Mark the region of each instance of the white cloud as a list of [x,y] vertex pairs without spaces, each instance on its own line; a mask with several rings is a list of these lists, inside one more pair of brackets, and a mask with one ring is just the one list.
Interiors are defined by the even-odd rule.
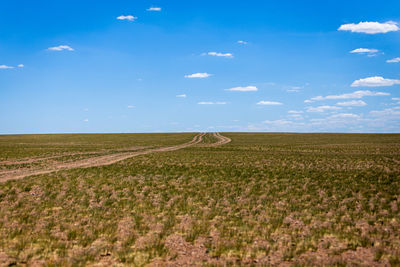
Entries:
[[361,48],[357,48],[359,49],[355,49],[349,52],[351,53],[366,54],[370,54],[379,52],[379,50],[375,49]]
[[396,97],[392,98],[392,100],[399,101],[400,101],[400,97]]
[[291,114],[299,114],[303,113],[303,111],[291,110],[289,110],[288,113]]
[[[399,106],[382,110],[375,110],[365,114],[360,114],[348,112],[344,112],[340,110],[329,111],[324,113],[319,113],[317,118],[310,118],[306,116],[303,118],[298,116],[294,117],[290,115],[285,118],[274,120],[267,120],[260,123],[251,123],[246,126],[239,127],[235,130],[248,131],[264,131],[287,132],[395,132],[399,132],[400,106]],[[300,114],[292,114],[296,116]]]
[[65,50],[69,51],[73,51],[75,50],[71,47],[67,45],[58,45],[60,46],[50,47],[49,46],[48,50],[55,51],[61,51]]
[[17,67],[22,68],[24,67],[24,64],[18,64]]
[[258,91],[258,88],[255,86],[247,86],[245,87],[236,87],[228,89],[224,89],[227,91],[236,91],[245,92],[254,91]]
[[396,118],[400,118],[400,110],[396,108],[388,108],[390,109],[379,110],[375,110],[370,112],[370,115],[374,117],[380,117],[391,118],[395,117]]
[[361,100],[351,100],[353,101],[339,102],[338,101],[337,105],[342,106],[346,106],[359,107],[368,105],[363,101]]
[[204,101],[202,102],[198,102],[199,105],[224,105],[227,103],[225,102],[214,102]]
[[85,122],[86,122],[90,121],[87,119],[82,120]]
[[289,120],[286,120],[282,119],[280,120],[266,120],[261,123],[264,123],[265,124],[278,126],[285,125],[293,124],[293,122]]
[[370,77],[354,81],[351,85],[351,87],[373,87],[388,86],[392,86],[396,84],[400,84],[400,80],[390,79],[386,79],[382,77],[378,76],[373,76],[375,77]]
[[299,114],[292,114],[287,116],[296,120],[301,120],[305,118],[301,115]]
[[394,58],[386,61],[388,63],[399,63],[400,61],[400,57],[396,57],[398,58]]
[[213,74],[203,73],[193,73],[195,74],[185,75],[185,78],[206,78],[211,76]]
[[181,98],[185,98],[188,96],[185,94],[178,94],[180,95],[176,95],[176,97]]
[[237,43],[245,45],[249,43],[248,42],[243,40],[239,40]]
[[270,101],[260,101],[256,104],[259,105],[282,105],[284,104],[280,102]]
[[304,131],[304,129],[307,125],[303,122],[295,121],[288,119],[280,119],[276,120],[267,120],[263,121],[260,123],[252,123],[247,125],[249,126],[245,127],[241,127],[237,130],[244,131],[250,131],[254,132],[254,131],[258,132],[262,131],[277,132],[295,132]]
[[313,107],[309,107],[307,108],[307,112],[321,112],[330,111],[339,110],[342,108],[334,106],[322,105],[324,106]]
[[392,22],[391,21],[383,23],[375,22],[361,22],[357,24],[353,24],[355,23],[341,25],[338,30],[341,31],[349,31],[359,33],[374,34],[381,33],[385,33],[393,31],[398,31],[399,29],[396,22]]
[[304,88],[304,86],[290,86],[288,90],[287,88],[287,92],[299,92],[301,88],[302,89]]
[[307,103],[311,103],[314,101],[330,100],[345,99],[359,99],[365,96],[387,96],[391,94],[384,92],[375,92],[367,90],[360,90],[352,93],[343,94],[339,95],[335,95],[321,96],[314,97],[309,100],[305,100],[304,102]]
[[145,10],[149,11],[161,11],[161,7],[151,7]]
[[15,67],[4,65],[0,65],[0,69],[11,69]]
[[231,53],[227,53],[211,52],[206,53],[211,56],[224,57],[233,58],[233,54]]
[[124,15],[120,15],[122,16],[118,16],[117,19],[120,20],[124,20],[133,21],[137,19],[137,17],[130,15],[126,15],[126,16]]
[[135,106],[133,105],[128,105],[127,108],[130,109],[135,108]]
[[347,119],[349,118],[356,119],[360,118],[360,116],[356,114],[348,113],[337,113],[339,114],[335,114],[328,117],[328,119],[334,119],[343,118]]

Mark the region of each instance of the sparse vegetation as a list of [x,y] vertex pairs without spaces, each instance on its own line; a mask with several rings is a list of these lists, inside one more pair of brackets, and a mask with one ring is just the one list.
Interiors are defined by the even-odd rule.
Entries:
[[[348,134],[282,134],[224,133],[233,141],[222,146],[207,146],[217,140],[214,135],[206,135],[201,144],[175,151],[154,153],[131,158],[106,166],[72,169],[0,183],[0,265],[21,264],[64,265],[131,265],[142,266],[147,264],[174,265],[202,264],[207,265],[276,265],[284,263],[303,266],[322,265],[397,265],[400,261],[400,180],[400,135]],[[195,134],[124,135],[0,136],[0,171],[15,168],[36,168],[35,164],[49,165],[55,159],[45,159],[39,162],[11,163],[33,157],[45,157],[84,151],[84,157],[99,156],[88,152],[114,153],[116,149],[131,147],[158,147],[188,142]],[[78,155],[56,159],[74,161]]]

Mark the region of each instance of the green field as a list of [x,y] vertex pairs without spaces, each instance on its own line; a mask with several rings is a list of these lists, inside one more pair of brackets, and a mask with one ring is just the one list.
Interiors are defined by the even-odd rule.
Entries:
[[179,150],[153,153],[132,157],[109,165],[83,168],[73,168],[16,180],[1,178],[2,172],[44,169],[63,163],[159,147],[171,146],[189,142],[196,133],[179,134],[37,135],[0,136],[0,266],[19,265],[80,266],[84,265],[107,266],[120,265],[139,266],[148,265],[174,266],[197,265],[215,266],[238,265],[264,265],[337,266],[354,265],[375,266],[400,265],[400,134],[297,134],[263,133],[222,133],[232,142],[217,146],[210,146],[218,140],[209,133],[199,143]]

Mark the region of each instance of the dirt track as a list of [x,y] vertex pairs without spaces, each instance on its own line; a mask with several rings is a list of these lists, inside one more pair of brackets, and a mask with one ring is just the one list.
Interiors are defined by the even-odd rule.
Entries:
[[152,148],[148,146],[138,146],[134,147],[125,148],[117,149],[104,149],[97,151],[84,152],[64,153],[52,156],[44,157],[25,158],[13,161],[8,160],[6,161],[0,161],[0,165],[7,165],[26,164],[33,163],[43,161],[61,158],[62,157],[70,156],[85,155],[92,155],[105,154],[111,152],[115,152],[122,151],[129,152],[150,148]]
[[231,140],[231,139],[227,137],[223,136],[218,133],[213,133],[214,137],[215,137],[220,140],[216,141],[218,142],[208,145],[213,147],[215,146],[218,146],[226,144],[232,141]]
[[[29,176],[49,173],[57,171],[78,168],[84,168],[109,165],[129,158],[141,155],[157,152],[162,152],[173,151],[185,148],[191,146],[195,145],[201,142],[205,133],[200,133],[194,137],[191,141],[186,143],[174,146],[157,148],[133,152],[127,152],[119,153],[108,155],[98,156],[76,161],[67,163],[56,164],[48,167],[45,169],[28,169],[8,170],[0,172],[0,182],[4,182],[8,180],[16,179],[20,179]],[[228,143],[232,140],[217,133],[212,134],[219,140],[216,142],[207,146],[219,146]]]

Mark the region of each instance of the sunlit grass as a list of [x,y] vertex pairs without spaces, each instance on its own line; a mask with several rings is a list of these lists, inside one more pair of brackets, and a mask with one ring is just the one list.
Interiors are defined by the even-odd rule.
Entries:
[[[144,265],[150,263],[183,265],[187,262],[211,265],[253,264],[264,265],[288,263],[299,265],[400,264],[400,219],[399,213],[400,191],[400,135],[282,134],[223,134],[232,138],[232,142],[220,147],[207,147],[195,146],[178,151],[149,154],[133,158],[108,166],[69,170],[0,184],[0,265],[14,263],[18,264],[83,265],[99,262],[106,264]],[[167,142],[149,138],[141,143],[151,146],[163,146]],[[193,134],[175,138],[182,143],[192,138]],[[211,136],[205,138],[205,143],[214,142]]]

